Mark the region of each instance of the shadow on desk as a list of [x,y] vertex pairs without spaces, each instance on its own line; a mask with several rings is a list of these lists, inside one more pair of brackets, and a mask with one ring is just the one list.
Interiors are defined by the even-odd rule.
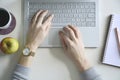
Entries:
[[108,25],[106,26],[105,27],[105,34],[103,40],[104,38],[103,42],[104,41],[102,49],[102,53],[100,59],[101,63],[102,61],[104,56],[104,52],[106,44],[108,33],[110,25],[112,15],[111,17],[111,15],[107,17],[105,22],[107,23],[104,25]]
[[62,48],[50,48],[50,51],[51,55],[52,55],[56,58],[60,60],[61,62],[65,63],[67,68],[68,68],[71,78],[71,80],[81,80],[80,77],[80,73],[76,66],[75,65],[72,61],[64,52]]

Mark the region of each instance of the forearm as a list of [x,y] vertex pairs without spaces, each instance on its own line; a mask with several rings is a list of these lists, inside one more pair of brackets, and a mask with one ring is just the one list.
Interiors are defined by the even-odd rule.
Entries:
[[22,53],[19,61],[14,71],[12,76],[12,80],[29,80],[29,76],[30,68],[29,68],[31,65],[33,61],[34,56],[24,56],[23,53]]
[[100,76],[92,66],[86,58],[79,60],[77,63],[78,68],[82,74],[82,76],[83,80],[102,80]]
[[27,56],[21,55],[21,57],[18,63],[19,64],[26,67],[30,67],[33,61],[34,57],[32,56]]
[[30,68],[29,68],[33,61],[33,58],[35,57],[31,56],[27,56],[21,55],[21,57],[14,71],[12,76],[12,80],[29,80],[29,76]]
[[[22,52],[20,59],[18,63],[19,64],[26,67],[30,67],[33,61],[34,57],[34,56],[31,55],[27,56],[25,56]],[[37,48],[36,47],[29,44],[25,45],[25,47],[31,49],[29,50],[35,53]]]
[[[17,66],[15,70],[13,75],[13,79],[11,80],[28,80],[28,76],[27,75],[29,74],[28,70],[27,73],[24,74],[24,70],[25,68],[29,70],[30,65],[31,65],[33,60],[34,54],[36,50],[42,42],[47,35],[49,30],[51,26],[51,22],[53,18],[53,15],[48,15],[50,16],[44,17],[48,14],[48,10],[41,10],[37,12],[33,17],[31,21],[30,28],[29,26],[28,34],[25,47],[28,47],[23,50],[23,54],[22,54]],[[45,18],[46,20],[43,19]],[[26,76],[27,78],[24,77]]]
[[92,67],[88,60],[85,58],[81,59],[80,59],[76,61],[76,64],[77,66],[81,73],[82,72],[83,72],[87,70]]
[[29,80],[29,76],[30,68],[29,68],[32,63],[33,59],[33,57],[32,56],[28,57],[26,57],[22,55],[19,62],[16,67],[14,71],[12,76],[12,80]]

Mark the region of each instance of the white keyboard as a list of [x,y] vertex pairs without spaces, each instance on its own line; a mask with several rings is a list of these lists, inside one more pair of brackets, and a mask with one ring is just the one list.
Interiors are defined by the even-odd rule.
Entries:
[[31,18],[34,14],[35,13],[37,12],[35,11],[42,10],[48,10],[55,15],[54,16],[54,17],[52,26],[55,27],[59,27],[64,26],[70,24],[80,27],[95,27],[96,25],[96,10],[95,6],[96,6],[95,2],[77,2],[79,3],[75,2],[66,2],[64,3],[60,2],[50,3],[44,2],[42,3],[38,2],[40,3],[36,2],[29,2],[29,14],[28,18],[30,22]]

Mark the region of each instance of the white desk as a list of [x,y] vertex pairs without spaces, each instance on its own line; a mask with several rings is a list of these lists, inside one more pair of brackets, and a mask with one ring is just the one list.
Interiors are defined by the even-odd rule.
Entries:
[[[37,54],[32,67],[32,71],[31,76],[32,76],[32,80],[80,80],[79,72],[78,71],[74,65],[68,57],[63,53],[62,49],[58,48],[48,49],[50,48],[45,48],[43,49],[39,49],[37,50]],[[98,48],[90,49],[86,49],[86,54],[91,63],[95,66],[97,70],[101,75],[103,79],[104,80],[119,80],[120,78],[120,68],[118,68],[101,64],[101,56],[103,55],[103,51],[105,42],[105,38],[107,33],[108,25],[108,16],[113,13],[119,13],[120,15],[120,0],[99,0],[100,2],[99,14],[100,18],[99,18],[100,36],[100,44]],[[23,43],[22,34],[23,24],[22,19],[23,21],[23,15],[22,17],[23,10],[21,7],[21,0],[0,0],[0,7],[2,7],[6,8],[14,14],[17,20],[17,25],[14,31],[8,35],[2,36],[0,34],[0,39],[1,39],[8,36],[14,37],[18,39],[19,39],[21,48],[22,48],[22,41]],[[17,54],[11,55],[4,55],[0,54],[0,80],[10,80],[10,78],[16,63],[17,63],[19,56],[20,50]]]

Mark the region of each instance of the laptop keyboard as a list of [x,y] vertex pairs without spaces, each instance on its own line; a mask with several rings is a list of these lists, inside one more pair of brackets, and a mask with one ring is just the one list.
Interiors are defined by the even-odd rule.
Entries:
[[49,3],[45,2],[39,3],[41,2],[29,2],[29,13],[28,20],[30,21],[32,17],[36,11],[41,10],[49,10],[53,15],[54,13],[54,18],[52,22],[53,22],[52,25],[52,27],[59,27],[64,26],[70,24],[80,27],[96,27],[96,6],[95,2],[77,2],[79,3],[75,2],[64,2],[66,3],[59,2]]

